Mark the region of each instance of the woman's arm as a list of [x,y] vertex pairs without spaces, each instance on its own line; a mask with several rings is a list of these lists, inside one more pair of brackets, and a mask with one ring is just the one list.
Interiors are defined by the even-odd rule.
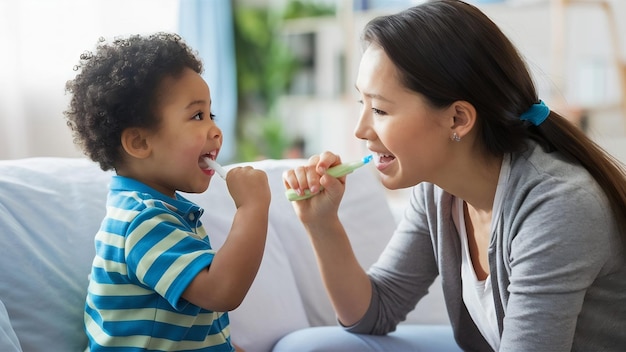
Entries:
[[356,259],[347,235],[337,216],[331,219],[304,224],[313,246],[323,282],[338,318],[343,325],[353,325],[362,318],[370,305],[371,295],[371,284],[369,278]]
[[300,191],[309,190],[317,195],[309,199],[294,201],[293,205],[297,215],[308,233],[315,252],[323,282],[339,320],[343,325],[352,325],[361,319],[369,307],[371,296],[371,286],[369,278],[358,262],[354,254],[346,232],[338,217],[338,210],[344,191],[345,177],[335,178],[325,173],[327,169],[342,162],[337,155],[327,152],[318,156],[312,157],[307,165],[285,172],[283,177],[286,188]]

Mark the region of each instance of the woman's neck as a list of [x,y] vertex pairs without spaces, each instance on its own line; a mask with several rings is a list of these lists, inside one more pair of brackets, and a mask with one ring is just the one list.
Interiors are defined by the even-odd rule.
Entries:
[[460,161],[455,165],[454,177],[450,178],[446,183],[439,186],[455,196],[464,200],[473,211],[477,215],[490,217],[492,209],[501,169],[503,157],[484,154],[472,154],[463,158],[456,159]]

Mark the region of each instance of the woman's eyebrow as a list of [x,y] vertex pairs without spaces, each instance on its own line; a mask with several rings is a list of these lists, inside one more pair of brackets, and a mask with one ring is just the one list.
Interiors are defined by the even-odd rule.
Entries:
[[[371,99],[375,99],[385,101],[390,103],[394,103],[392,101],[379,94],[371,93],[361,93],[365,96]],[[355,88],[359,93],[360,91],[356,85],[355,84]]]

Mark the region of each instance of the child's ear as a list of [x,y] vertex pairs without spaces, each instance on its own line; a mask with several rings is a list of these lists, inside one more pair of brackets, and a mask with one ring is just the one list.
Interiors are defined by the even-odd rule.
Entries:
[[121,137],[121,143],[124,150],[130,155],[136,158],[142,159],[147,157],[151,154],[151,149],[147,139],[148,134],[146,130],[141,128],[134,127],[123,130]]
[[473,105],[466,101],[457,101],[453,103],[454,111],[454,115],[452,129],[458,136],[462,138],[470,132],[474,126],[476,122],[476,110]]

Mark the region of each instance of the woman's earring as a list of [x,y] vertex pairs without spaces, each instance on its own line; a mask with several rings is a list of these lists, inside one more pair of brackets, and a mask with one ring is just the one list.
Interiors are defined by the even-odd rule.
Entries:
[[451,138],[451,140],[456,141],[454,142],[459,142],[461,139],[457,133],[455,132],[453,132],[453,134]]

